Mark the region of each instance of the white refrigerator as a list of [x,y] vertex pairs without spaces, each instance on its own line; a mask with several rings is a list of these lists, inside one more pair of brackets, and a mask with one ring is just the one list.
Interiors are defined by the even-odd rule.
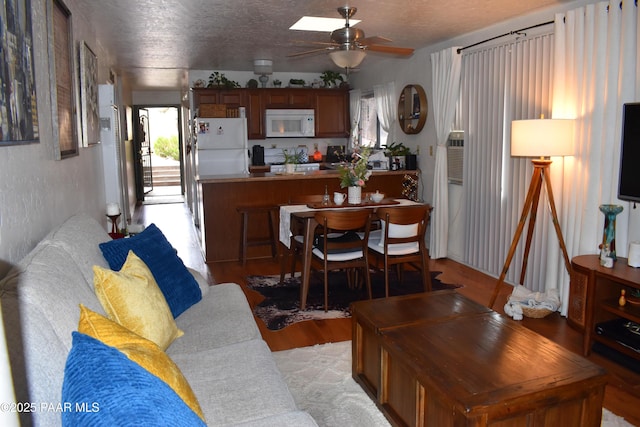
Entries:
[[249,163],[246,118],[198,118],[196,124],[196,172],[198,176],[248,174]]
[[208,176],[225,176],[249,174],[248,140],[246,118],[196,118],[194,125],[193,141],[194,165],[193,170],[195,174],[193,181],[194,187],[192,194],[194,224],[200,228],[200,223],[203,216],[200,189],[197,180]]

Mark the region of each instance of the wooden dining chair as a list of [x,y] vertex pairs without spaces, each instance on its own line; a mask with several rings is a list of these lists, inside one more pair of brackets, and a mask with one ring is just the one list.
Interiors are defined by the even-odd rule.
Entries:
[[[321,227],[322,232],[317,237],[312,253],[311,268],[315,270],[322,270],[324,274],[324,303],[325,311],[328,310],[328,271],[347,269],[348,270],[362,268],[367,289],[369,300],[372,296],[369,270],[368,253],[367,248],[370,230],[371,211],[366,209],[337,209],[333,210],[320,211],[315,214],[315,219]],[[338,237],[334,233],[341,233]]]
[[[284,281],[287,269],[287,262],[290,262],[290,277],[293,278],[296,270],[296,264],[298,260],[301,264],[304,241],[304,234],[303,223],[292,218],[290,242],[288,251],[284,252],[281,260],[280,283]],[[323,195],[299,195],[295,196],[291,196],[289,200],[289,204],[294,205],[305,205],[311,203],[317,203],[322,202]]]
[[430,220],[431,205],[419,205],[417,206],[405,206],[383,207],[377,209],[376,216],[381,222],[381,229],[377,232],[372,234],[368,242],[368,246],[371,262],[378,270],[382,262],[385,278],[385,296],[389,297],[389,268],[396,264],[397,268],[398,281],[402,281],[402,264],[409,263],[421,269],[424,292],[431,290],[431,280],[428,262],[428,252],[425,245],[425,233]]

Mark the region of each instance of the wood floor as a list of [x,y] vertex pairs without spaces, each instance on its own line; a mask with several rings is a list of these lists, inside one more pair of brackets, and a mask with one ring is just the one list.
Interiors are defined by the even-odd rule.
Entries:
[[[133,222],[148,225],[153,222],[162,230],[187,266],[209,275],[210,280],[214,283],[234,282],[242,286],[252,307],[261,301],[261,296],[255,292],[246,288],[246,276],[257,274],[279,274],[279,263],[272,259],[249,260],[244,268],[239,262],[214,263],[207,266],[204,262],[188,208],[182,202],[172,204],[140,205],[134,215]],[[269,331],[261,321],[257,320],[262,335],[272,350],[276,351],[328,342],[337,342],[351,339],[351,319],[333,319],[329,320],[301,322],[287,327],[279,331]],[[605,407],[635,425],[640,426],[640,374],[626,369],[596,354],[592,354],[589,359],[605,368],[610,376],[605,395]],[[438,277],[442,282],[463,285],[458,292],[482,304],[488,304],[497,279],[491,277],[451,260],[430,260],[430,270],[442,272]],[[556,313],[541,319],[524,318],[522,324],[574,352],[581,353],[582,335],[568,326],[565,318]],[[505,284],[494,307],[497,312],[504,313],[503,307],[511,291],[511,287]]]

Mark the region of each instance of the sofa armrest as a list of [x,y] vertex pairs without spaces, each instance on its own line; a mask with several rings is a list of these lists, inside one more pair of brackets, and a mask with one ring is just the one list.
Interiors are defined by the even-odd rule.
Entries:
[[199,286],[203,297],[209,292],[209,288],[210,284],[209,285],[208,281],[199,271],[189,267],[187,267],[188,271],[192,274]]

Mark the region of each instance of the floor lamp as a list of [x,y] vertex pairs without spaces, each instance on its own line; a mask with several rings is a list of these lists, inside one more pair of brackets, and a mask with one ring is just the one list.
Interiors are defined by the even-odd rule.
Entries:
[[520,279],[520,285],[524,282],[529,252],[536,219],[536,215],[543,183],[546,187],[552,220],[564,258],[566,269],[570,274],[571,266],[558,220],[549,173],[552,161],[548,157],[573,155],[573,120],[565,119],[537,119],[533,120],[520,120],[512,121],[511,136],[511,157],[538,157],[532,160],[534,169],[532,178],[518,225],[502,271],[494,290],[489,307],[493,307],[514,255],[528,216],[529,222],[525,246]]

